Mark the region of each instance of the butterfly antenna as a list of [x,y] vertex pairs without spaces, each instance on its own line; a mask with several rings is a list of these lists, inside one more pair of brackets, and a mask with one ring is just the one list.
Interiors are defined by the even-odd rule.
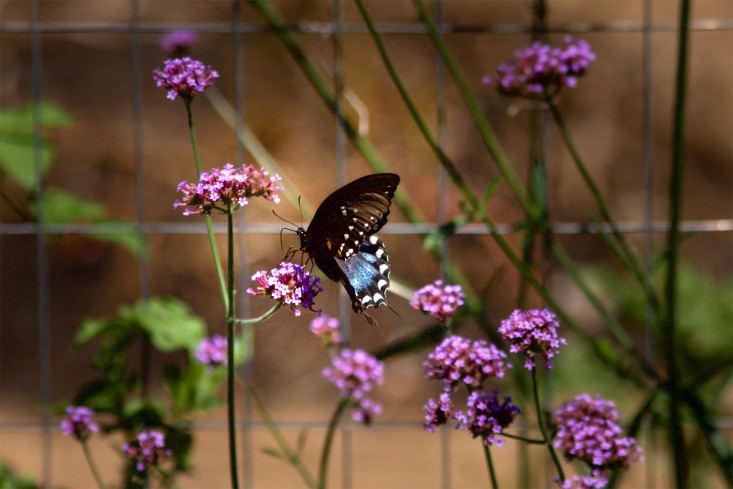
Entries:
[[296,232],[297,234],[297,229],[301,227],[290,221],[285,219],[277,214],[273,209],[272,213],[280,220],[293,226],[295,226],[296,229],[283,228],[283,230],[288,230],[292,232]]

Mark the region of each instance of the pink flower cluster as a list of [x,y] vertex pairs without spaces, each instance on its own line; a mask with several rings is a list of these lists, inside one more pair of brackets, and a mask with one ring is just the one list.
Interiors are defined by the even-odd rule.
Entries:
[[444,323],[454,315],[459,307],[464,304],[464,295],[460,285],[443,285],[442,280],[436,280],[433,284],[429,284],[416,291],[410,304],[414,308],[426,314],[430,315]]
[[567,344],[566,340],[557,334],[558,322],[555,315],[547,310],[515,310],[508,318],[502,321],[498,330],[505,340],[511,343],[509,352],[516,353],[524,353],[526,357],[524,367],[532,371],[535,367],[535,359],[537,355],[544,357],[547,368],[552,368],[551,358],[558,353],[559,346]]
[[158,68],[153,71],[153,77],[157,87],[168,89],[167,98],[174,101],[179,96],[185,101],[190,101],[196,93],[202,92],[213,84],[214,79],[218,78],[220,74],[209,66],[205,65],[200,61],[188,57],[165,59],[163,68]]
[[214,368],[227,365],[227,348],[228,342],[226,338],[219,335],[214,335],[210,338],[204,338],[200,343],[194,354],[195,358],[201,363],[213,369]]
[[99,432],[99,425],[92,419],[95,414],[94,410],[85,406],[66,406],[66,414],[60,423],[60,427],[63,433],[68,436],[74,436],[77,440],[82,441],[86,440],[93,432]]
[[590,64],[597,58],[586,41],[566,36],[564,40],[565,46],[561,48],[554,48],[549,45],[538,41],[525,48],[517,50],[514,60],[498,65],[496,77],[485,76],[483,82],[497,89],[502,95],[511,96],[537,97],[554,95],[563,87],[574,88],[577,84],[577,78],[584,75]]
[[520,412],[519,408],[513,404],[511,397],[505,397],[501,403],[498,398],[498,392],[494,390],[491,395],[483,391],[474,391],[468,396],[466,413],[459,411],[454,414],[454,418],[459,422],[459,428],[469,431],[475,438],[480,437],[485,445],[492,445],[503,446],[504,442],[503,438],[498,437],[502,430],[509,426]]
[[340,330],[340,321],[336,318],[330,317],[324,314],[312,320],[310,324],[310,331],[322,340],[327,345],[332,345],[342,343],[342,336]]
[[301,312],[298,305],[315,312],[320,312],[313,309],[316,295],[321,292],[320,279],[306,271],[304,267],[288,262],[281,262],[278,268],[273,269],[269,272],[265,271],[258,271],[251,278],[258,284],[256,289],[248,288],[247,292],[252,295],[260,295],[267,296],[289,306],[296,316],[300,316]]
[[178,29],[170,31],[163,35],[160,41],[160,45],[164,52],[171,56],[181,56],[188,52],[198,41],[198,35],[195,31]]
[[362,350],[343,349],[332,361],[332,365],[323,369],[323,376],[341,390],[342,397],[352,399],[357,405],[352,417],[355,421],[370,425],[374,417],[382,412],[382,406],[365,395],[372,390],[374,386],[382,384],[384,379],[383,374],[384,364],[375,357]]
[[261,197],[279,204],[280,199],[276,192],[282,189],[281,185],[277,183],[280,179],[279,175],[269,176],[267,171],[263,169],[258,169],[251,165],[244,165],[240,168],[236,168],[228,162],[222,169],[215,168],[208,172],[201,173],[197,184],[184,181],[179,184],[178,191],[182,193],[182,197],[174,203],[174,208],[185,207],[183,214],[187,216],[192,215],[210,215],[213,209],[223,213],[233,212],[240,207],[248,204],[248,198],[255,197]]
[[452,391],[458,384],[463,384],[470,389],[479,389],[488,377],[503,377],[505,373],[512,365],[503,363],[507,355],[494,345],[482,340],[472,340],[455,335],[447,338],[428,355],[428,360],[424,362],[428,378],[443,380],[445,391]]
[[554,412],[555,421],[557,426],[557,437],[553,445],[564,452],[566,458],[570,460],[577,459],[587,464],[593,469],[594,475],[602,475],[608,470],[614,470],[619,468],[628,469],[633,463],[642,458],[641,450],[633,437],[622,437],[622,429],[619,424],[620,416],[613,401],[602,400],[598,394],[593,398],[588,394],[579,394],[573,401],[566,403]]

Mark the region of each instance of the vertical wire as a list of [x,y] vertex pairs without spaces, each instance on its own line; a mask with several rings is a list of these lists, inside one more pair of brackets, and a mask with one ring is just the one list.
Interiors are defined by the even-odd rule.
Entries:
[[[233,103],[235,111],[235,128],[234,132],[236,148],[236,163],[245,163],[246,155],[245,148],[238,135],[242,134],[244,129],[244,68],[242,34],[240,29],[241,17],[241,2],[237,0],[231,0],[231,20],[232,30],[231,41],[232,53]],[[253,408],[250,396],[245,394],[241,408],[240,416],[242,429],[240,441],[241,447],[241,470],[240,478],[245,489],[254,487],[254,464],[252,463],[255,451],[252,427]],[[247,243],[247,238],[249,231],[247,227],[247,208],[242,208],[236,215],[237,220],[238,238],[235,242],[237,257],[237,278],[240,290],[244,290],[244,285],[249,279],[249,256]],[[238,294],[235,312],[240,317],[248,317],[250,312],[250,302],[248,294]],[[252,373],[251,368],[251,360],[240,369],[240,376],[246,382],[250,382]],[[254,330],[248,326],[244,326],[240,333],[241,341],[246,342],[250,341],[247,337],[254,334]],[[254,337],[250,340],[254,345]]]
[[[446,137],[446,122],[445,67],[442,57],[436,52],[435,57],[436,81],[435,79],[437,133],[438,143],[441,148],[445,147]],[[440,488],[445,489],[451,488],[451,443],[453,430],[446,424],[440,428]],[[438,183],[438,198],[437,221],[440,225],[447,220],[447,207],[448,177],[445,169],[441,166],[439,170]],[[439,32],[443,32],[443,7],[442,0],[436,0],[434,6],[434,20]],[[445,240],[441,240],[439,253],[440,259],[440,277],[444,279],[445,271],[445,263],[449,249]]]
[[[645,272],[650,279],[653,271],[653,257],[654,249],[652,225],[654,216],[653,207],[654,187],[653,134],[652,105],[653,62],[652,55],[652,28],[653,12],[651,0],[644,0],[642,16],[642,83],[643,153],[644,209],[644,250]],[[656,364],[656,345],[653,326],[656,320],[652,309],[647,303],[645,314],[644,336],[645,340],[645,356],[651,365]],[[646,468],[646,486],[651,488],[655,486],[655,472],[654,457],[647,457]],[[655,446],[655,439],[653,429],[648,429],[650,446]],[[649,452],[654,453],[654,449]]]
[[[333,64],[332,63],[336,111],[335,142],[335,150],[337,181],[338,185],[344,184],[346,179],[346,146],[344,125],[341,115],[343,91],[343,44],[341,0],[333,0],[332,24]],[[353,486],[353,467],[352,434],[349,426],[341,426],[342,454],[342,488],[349,488]],[[346,345],[351,341],[351,305],[343,289],[339,286],[339,312],[341,331]]]
[[[138,0],[130,0],[130,7],[131,14],[130,21],[132,106],[133,130],[133,159],[135,186],[136,218],[136,235],[142,251],[145,247],[146,237],[144,229],[145,215],[143,144],[142,122],[143,118],[142,83],[142,67],[141,36],[139,26],[139,5]],[[150,378],[151,346],[149,341],[144,338],[141,344],[141,390],[143,398],[147,396]],[[138,257],[138,272],[140,284],[140,298],[145,302],[150,299],[151,293],[149,267],[145,256],[141,253]]]
[[33,162],[36,179],[35,188],[37,209],[36,260],[37,298],[39,347],[39,401],[41,408],[41,453],[42,487],[52,487],[52,470],[51,395],[52,375],[51,364],[50,295],[49,270],[49,260],[46,236],[42,158],[42,121],[41,117],[42,69],[42,54],[39,23],[39,0],[31,0],[31,21],[30,36],[31,44],[33,120]]

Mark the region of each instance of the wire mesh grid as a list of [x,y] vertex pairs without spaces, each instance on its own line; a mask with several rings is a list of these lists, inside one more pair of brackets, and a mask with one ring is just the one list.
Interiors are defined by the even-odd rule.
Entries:
[[[97,224],[66,226],[38,223],[4,222],[0,224],[0,236],[29,236],[35,238],[36,310],[38,353],[38,382],[35,388],[39,404],[47,409],[53,402],[52,385],[56,377],[51,367],[55,337],[52,331],[51,285],[47,236],[69,234],[76,235],[135,231],[143,239],[156,235],[199,235],[206,232],[202,225],[185,222],[151,221],[146,215],[144,105],[143,86],[148,83],[143,61],[142,36],[160,34],[173,29],[191,29],[200,33],[230,36],[232,106],[236,108],[236,134],[241,132],[247,120],[248,102],[243,96],[244,73],[248,68],[247,46],[249,37],[273,31],[265,22],[245,20],[242,11],[246,7],[236,0],[229,5],[230,22],[148,22],[140,12],[144,3],[132,0],[126,5],[129,22],[87,22],[44,20],[43,10],[49,2],[30,0],[27,20],[0,19],[0,35],[30,35],[31,97],[34,102],[44,101],[43,82],[47,75],[43,62],[44,36],[63,34],[122,34],[128,36],[130,59],[128,79],[119,81],[130,85],[133,132],[127,135],[132,141],[135,224]],[[638,33],[638,49],[641,54],[643,114],[642,134],[645,196],[643,220],[620,222],[621,232],[644,236],[648,256],[655,236],[667,231],[667,221],[655,219],[652,209],[652,188],[658,163],[654,154],[652,111],[654,86],[652,36],[660,32],[676,32],[674,21],[658,21],[653,16],[654,1],[643,0],[639,20],[627,21],[550,23],[550,33]],[[295,21],[288,25],[292,31],[304,36],[320,36],[332,45],[331,71],[335,88],[343,87],[343,37],[348,34],[364,34],[367,30],[361,22],[344,19],[345,1],[335,0],[330,3],[331,18],[314,21]],[[7,433],[40,433],[41,441],[39,477],[45,487],[55,486],[53,463],[53,436],[57,424],[44,408],[39,422],[20,422],[0,420],[0,431]],[[526,34],[532,31],[529,23],[453,23],[445,19],[446,1],[435,0],[432,13],[444,34]],[[244,487],[256,487],[256,468],[251,461],[256,447],[250,434],[264,430],[262,423],[253,419],[251,405],[241,402],[242,462]],[[440,188],[436,222],[419,225],[395,222],[383,230],[382,234],[422,236],[435,229],[450,214],[446,178],[441,174],[437,184]],[[441,143],[449,139],[445,122],[447,80],[440,58],[436,56],[434,85],[437,129]],[[730,234],[733,230],[731,208],[724,209],[719,219],[686,220],[681,224],[684,232]],[[342,128],[336,125],[332,137],[335,183],[347,182],[348,143]],[[352,429],[348,424],[341,432],[342,460],[340,487],[354,487]],[[579,222],[557,222],[551,227],[554,234],[574,236],[599,234],[605,230],[604,225]],[[424,27],[416,21],[392,22],[388,19],[378,24],[379,32],[390,35],[425,36]],[[451,487],[451,434],[445,431],[441,434],[440,467],[440,487]],[[282,225],[274,221],[241,222],[237,223],[239,233],[251,236],[278,235]],[[733,19],[703,18],[692,22],[693,32],[728,32],[733,30]],[[139,298],[149,298],[152,294],[149,262],[138,259]],[[250,274],[247,240],[238,241],[239,279],[245,284]],[[416,420],[396,420],[380,424],[379,430],[421,430]],[[41,174],[41,137],[40,114],[36,113],[36,171]],[[282,423],[283,429],[323,428],[324,422],[296,421]],[[197,423],[197,430],[224,432],[226,424],[218,421]],[[469,225],[458,230],[458,235],[487,235],[485,226]],[[349,324],[349,302],[341,297],[340,315],[343,324]],[[499,224],[499,232],[509,235],[518,231],[514,224]],[[236,162],[247,158],[242,144],[236,144]],[[12,287],[13,277],[2,276],[3,288]],[[727,418],[718,420],[722,426],[733,427],[733,420]],[[246,312],[251,306],[243,296],[239,307]],[[223,225],[215,225],[216,234],[226,233]],[[36,190],[40,196],[44,191],[43,182],[39,181]],[[5,351],[13,346],[5,338],[2,346]],[[646,475],[652,488],[654,473]]]

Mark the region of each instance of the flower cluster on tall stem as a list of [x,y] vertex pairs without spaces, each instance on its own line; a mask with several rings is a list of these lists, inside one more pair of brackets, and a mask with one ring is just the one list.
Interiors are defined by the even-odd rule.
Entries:
[[[504,428],[511,424],[520,411],[513,403],[509,396],[499,403],[497,390],[490,395],[483,390],[484,383],[491,377],[502,378],[511,365],[504,361],[506,354],[494,345],[482,340],[471,340],[457,335],[448,337],[430,353],[424,363],[427,378],[439,380],[443,383],[443,392],[437,400],[431,398],[424,406],[425,416],[424,427],[430,432],[451,420],[457,421],[457,427],[470,432],[475,437],[480,437],[485,445],[502,445],[503,441],[499,436]],[[453,391],[462,384],[469,393],[465,411],[456,408],[452,395]]]
[[99,431],[99,425],[93,419],[95,412],[94,410],[85,406],[66,406],[66,414],[62,419],[60,423],[60,427],[63,433],[68,436],[72,436],[80,441],[84,441],[93,433]]
[[341,343],[343,339],[340,330],[340,321],[336,318],[321,314],[320,316],[313,319],[310,324],[310,331],[319,338],[326,346],[337,345]]
[[416,291],[410,304],[412,307],[435,318],[441,322],[445,323],[454,316],[457,311],[464,303],[464,294],[460,285],[443,285],[442,280],[436,280],[433,284],[428,284]]
[[510,353],[523,353],[526,359],[524,365],[528,370],[532,370],[536,367],[535,360],[537,356],[543,357],[547,368],[552,368],[551,358],[558,353],[560,345],[566,345],[567,341],[558,335],[557,331],[559,324],[554,314],[547,310],[515,310],[508,318],[502,321],[498,331],[510,344]]
[[122,448],[123,453],[134,463],[137,471],[141,472],[145,471],[148,467],[159,465],[161,461],[172,454],[172,451],[166,447],[165,436],[162,432],[155,430],[146,430],[139,433],[133,441],[124,444]]
[[248,288],[247,292],[252,295],[263,295],[290,306],[296,317],[301,315],[299,305],[316,313],[314,299],[322,290],[319,284],[321,280],[309,272],[302,266],[288,262],[281,262],[279,267],[268,271],[258,271],[252,276],[252,280],[257,284],[256,288]]
[[595,56],[588,42],[568,36],[564,37],[565,47],[554,47],[539,41],[535,41],[529,46],[516,51],[514,60],[500,64],[497,69],[497,77],[485,76],[483,82],[495,88],[501,94],[507,96],[519,96],[531,98],[553,97],[562,87],[573,88],[577,85],[577,79],[585,74],[590,64],[595,60]]
[[323,376],[341,390],[342,398],[351,400],[355,404],[354,419],[365,424],[370,425],[375,415],[381,414],[382,406],[371,399],[366,395],[372,390],[374,386],[382,384],[384,380],[383,374],[384,366],[377,358],[360,349],[353,350],[346,348],[340,351],[338,355],[333,358],[331,366],[324,368]]
[[194,184],[183,180],[178,186],[178,190],[183,196],[174,203],[174,208],[184,207],[183,215],[210,215],[213,209],[223,213],[235,212],[240,207],[248,204],[248,199],[254,197],[260,197],[279,204],[280,199],[277,193],[283,187],[277,183],[280,179],[279,175],[269,176],[266,170],[256,168],[252,165],[245,165],[236,169],[231,163],[227,163],[222,169],[215,168],[208,172],[201,173],[198,182]]
[[212,85],[215,79],[219,77],[218,72],[211,67],[206,65],[200,61],[189,57],[166,59],[162,68],[158,68],[153,71],[153,75],[156,86],[168,90],[167,97],[170,101],[180,97],[186,102],[190,102],[193,98],[195,94],[202,92]]
[[587,464],[595,474],[604,475],[608,470],[627,469],[635,462],[642,459],[642,451],[633,437],[624,437],[622,429],[619,424],[620,414],[616,409],[613,401],[603,399],[598,395],[592,397],[588,394],[580,394],[570,402],[566,403],[554,412],[557,433],[554,446],[562,450],[568,460],[577,459]]

